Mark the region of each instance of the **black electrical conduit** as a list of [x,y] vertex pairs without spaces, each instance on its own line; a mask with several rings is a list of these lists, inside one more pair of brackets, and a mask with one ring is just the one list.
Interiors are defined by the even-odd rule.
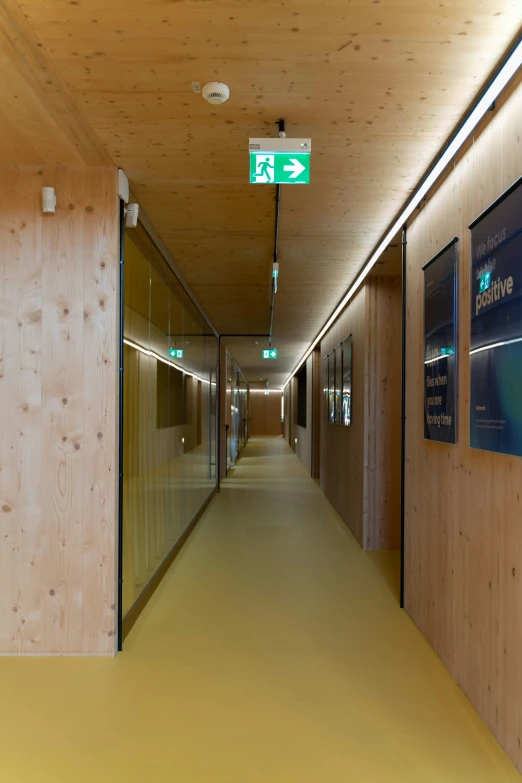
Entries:
[[[276,188],[275,221],[274,234],[273,265],[272,270],[277,269],[276,265],[278,261],[278,249],[279,227],[280,201],[280,184],[276,184]],[[272,272],[272,286],[271,301],[270,318],[269,341],[269,349],[272,345],[273,327],[275,300],[275,296],[277,288],[277,279]],[[281,119],[276,122],[279,128],[279,137],[285,134],[285,123],[284,119]]]
[[[278,245],[279,223],[280,201],[280,184],[276,184],[276,196],[275,219],[274,239],[273,262],[273,270],[278,258]],[[271,305],[270,318],[269,341],[269,347],[271,348],[272,344],[273,326],[274,312],[277,278],[272,275],[272,284]]]

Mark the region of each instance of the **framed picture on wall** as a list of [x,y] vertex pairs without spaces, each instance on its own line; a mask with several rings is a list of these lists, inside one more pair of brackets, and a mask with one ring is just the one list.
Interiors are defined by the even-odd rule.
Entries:
[[335,363],[335,351],[332,351],[328,356],[328,419],[329,423],[334,424],[336,423],[336,402],[335,387],[336,376]]
[[342,365],[342,380],[341,403],[341,424],[344,426],[351,426],[351,406],[352,384],[352,339],[351,335],[345,339],[341,345]]
[[323,357],[323,404],[324,408],[323,413],[323,420],[328,423],[329,419],[329,387],[328,356]]
[[424,439],[448,443],[456,444],[457,374],[457,334],[456,330],[457,312],[457,251],[458,239],[456,236],[424,266],[424,381]]
[[522,363],[522,176],[490,206],[470,224],[471,236],[471,276],[470,371],[470,447],[522,457],[522,412],[521,399]]
[[342,343],[334,350],[335,358],[335,424],[342,424],[342,388],[343,376],[342,353]]

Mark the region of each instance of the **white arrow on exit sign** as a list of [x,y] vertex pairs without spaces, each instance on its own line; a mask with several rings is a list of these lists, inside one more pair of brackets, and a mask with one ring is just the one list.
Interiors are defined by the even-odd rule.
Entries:
[[290,158],[291,164],[293,165],[285,165],[284,168],[285,171],[294,172],[290,174],[290,178],[293,179],[297,178],[305,169],[305,168],[298,160],[294,158]]

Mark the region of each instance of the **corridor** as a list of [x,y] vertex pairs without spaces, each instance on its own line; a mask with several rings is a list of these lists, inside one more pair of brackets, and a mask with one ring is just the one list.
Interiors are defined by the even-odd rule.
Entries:
[[518,773],[407,615],[398,608],[398,554],[363,552],[283,438],[252,439],[129,635],[123,653],[114,658],[5,658],[0,669],[0,779],[8,783],[91,783],[153,781],[157,783],[400,783],[506,783],[519,780]]

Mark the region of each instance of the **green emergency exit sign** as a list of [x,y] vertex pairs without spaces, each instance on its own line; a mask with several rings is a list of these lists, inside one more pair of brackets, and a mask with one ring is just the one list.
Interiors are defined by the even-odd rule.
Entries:
[[488,272],[481,277],[479,283],[479,292],[481,293],[489,289],[491,284],[491,272]]
[[184,357],[184,349],[169,348],[169,355],[171,358],[175,358],[180,359]]
[[283,152],[258,151],[254,152],[250,151],[250,184],[309,184],[310,178],[310,154]]
[[262,351],[262,355],[264,359],[274,359],[278,357],[278,350],[276,349],[263,349]]

